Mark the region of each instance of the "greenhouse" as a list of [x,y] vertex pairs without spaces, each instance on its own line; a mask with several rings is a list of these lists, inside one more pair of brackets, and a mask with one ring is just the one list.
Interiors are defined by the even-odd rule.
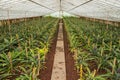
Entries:
[[120,0],[0,0],[0,80],[120,80]]

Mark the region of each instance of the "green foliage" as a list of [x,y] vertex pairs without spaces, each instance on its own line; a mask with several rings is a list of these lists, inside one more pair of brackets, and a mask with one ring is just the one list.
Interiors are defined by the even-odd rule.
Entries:
[[[45,56],[48,52],[50,45],[51,41],[53,37],[56,32],[57,28],[58,19],[54,18],[51,18],[47,17],[45,18],[30,20],[29,20],[25,22],[20,22],[16,24],[14,24],[14,23],[10,25],[10,30],[9,32],[8,26],[1,26],[0,29],[0,79],[8,79],[16,75],[17,75],[18,79],[17,77],[16,80],[39,80],[37,77],[37,76],[41,74],[39,73],[40,69],[41,69],[45,68],[44,63],[45,65]],[[34,74],[36,77],[33,76]]]
[[[67,17],[69,18],[64,18],[65,28],[67,32],[68,37],[70,44],[70,49],[74,54],[75,59],[76,63],[75,65],[79,71],[81,63],[84,67],[88,67],[87,68],[83,68],[83,71],[87,71],[85,73],[87,76],[84,75],[85,80],[108,80],[106,79],[113,80],[118,80],[120,79],[119,77],[120,73],[117,72],[120,68],[116,65],[120,64],[120,31],[120,27],[113,26],[111,25],[107,25],[103,23],[95,22],[84,19],[80,19],[72,17]],[[96,70],[96,74],[98,74],[107,75],[105,78],[105,76],[98,75],[94,76],[94,78],[91,77],[92,73],[91,70]],[[100,72],[103,71],[103,73]],[[110,74],[108,75],[106,74]]]

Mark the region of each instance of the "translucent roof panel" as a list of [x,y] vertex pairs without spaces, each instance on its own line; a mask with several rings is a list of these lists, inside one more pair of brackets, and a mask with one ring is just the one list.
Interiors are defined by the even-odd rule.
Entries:
[[[55,0],[52,1],[48,0],[0,0],[0,20],[4,19],[19,18],[26,17],[39,16],[46,15],[60,10],[58,10],[59,8],[59,4],[57,4],[56,3],[58,2]],[[55,6],[52,4],[56,4]]]
[[61,11],[76,15],[81,16],[95,18],[107,20],[118,21],[120,22],[120,0],[0,0],[0,19],[17,18],[25,17],[40,16],[49,14],[59,12]]
[[[63,10],[67,12],[69,13],[81,16],[95,18],[107,20],[118,21],[120,22],[120,0],[63,0],[63,2],[61,3],[65,4],[61,7],[66,10]],[[71,5],[71,7],[66,6],[68,5]],[[73,3],[76,1],[78,3]]]

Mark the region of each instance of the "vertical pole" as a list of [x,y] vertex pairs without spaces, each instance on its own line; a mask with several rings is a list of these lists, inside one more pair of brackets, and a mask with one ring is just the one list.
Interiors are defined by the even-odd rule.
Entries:
[[0,26],[2,26],[2,20],[0,20]]
[[25,13],[25,17],[24,22],[25,20],[25,27],[26,25],[26,11]]
[[59,19],[60,17],[60,10],[59,12]]
[[10,24],[9,13],[9,9],[7,12],[8,19],[7,22],[9,29],[9,33],[10,31]]
[[107,11],[107,20],[106,25],[107,23],[107,30],[108,28],[108,21],[109,11]]

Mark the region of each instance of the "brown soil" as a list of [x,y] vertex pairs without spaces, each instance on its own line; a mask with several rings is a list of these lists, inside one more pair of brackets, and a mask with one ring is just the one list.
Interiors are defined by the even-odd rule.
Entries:
[[69,42],[67,38],[67,31],[66,33],[65,28],[63,28],[64,42],[65,58],[66,62],[66,80],[78,80],[79,76],[78,77],[77,71],[75,67],[75,62],[73,58],[73,54],[70,52],[69,47]]
[[[77,71],[74,65],[75,65],[74,59],[73,58],[73,54],[70,53],[69,48],[69,42],[67,38],[67,33],[63,27],[63,33],[64,37],[63,35],[64,41],[64,46],[65,56],[66,70],[66,80],[78,80],[79,76],[78,77]],[[58,29],[57,32],[51,44],[51,46],[49,52],[46,56],[46,65],[45,63],[46,68],[45,69],[40,71],[40,76],[38,77],[42,80],[51,80],[52,71],[54,60],[54,58],[56,47],[57,38],[58,34]]]
[[54,58],[56,47],[57,40],[58,32],[59,27],[58,26],[56,34],[53,36],[55,36],[52,41],[48,54],[46,55],[46,59],[45,63],[46,61],[45,66],[46,68],[40,71],[40,76],[38,77],[42,80],[51,80],[52,68],[53,68]]

